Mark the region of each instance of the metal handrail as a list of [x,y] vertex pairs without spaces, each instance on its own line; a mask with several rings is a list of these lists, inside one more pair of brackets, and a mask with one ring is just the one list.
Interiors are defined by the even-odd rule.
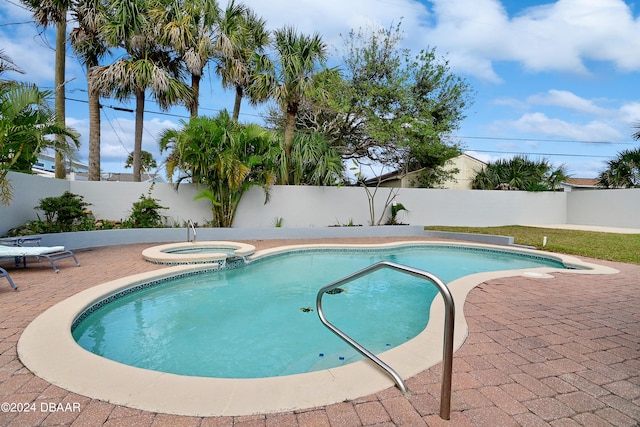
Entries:
[[[196,240],[196,232],[194,224],[192,220],[190,218],[187,223],[187,242],[191,242],[191,241],[195,242]],[[190,228],[193,232],[193,240],[190,239]]]
[[450,420],[453,347],[455,312],[455,307],[452,295],[446,285],[437,277],[431,273],[410,267],[387,261],[381,261],[321,288],[317,294],[316,305],[318,315],[323,324],[363,355],[375,363],[391,375],[402,392],[406,393],[407,389],[401,377],[389,366],[334,325],[327,320],[322,309],[322,296],[327,292],[339,286],[383,268],[389,268],[421,278],[428,280],[435,285],[443,298],[445,306],[445,312],[442,379],[441,394],[440,417],[445,420]]

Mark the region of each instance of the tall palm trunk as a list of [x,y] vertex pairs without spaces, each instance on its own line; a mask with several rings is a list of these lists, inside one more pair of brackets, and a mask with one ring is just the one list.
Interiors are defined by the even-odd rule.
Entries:
[[[95,89],[91,79],[88,80],[89,91],[88,97],[89,111],[89,120],[90,124],[89,139],[89,158],[88,181],[98,181],[101,179],[100,174],[100,165],[101,161],[100,156],[101,121],[100,110],[100,101],[99,92]],[[87,63],[87,76],[93,65],[88,64]]]
[[[61,20],[57,25],[56,38],[55,73],[55,115],[57,120],[64,125],[66,116],[65,105],[65,77],[66,55],[66,12]],[[65,157],[61,152],[56,150],[55,155],[55,177],[61,179],[66,179]],[[57,138],[60,146],[64,146],[66,140],[63,135],[58,135]]]
[[201,76],[191,73],[191,86],[194,97],[193,101],[189,108],[190,108],[190,117],[198,117],[199,101],[200,84]]
[[243,90],[242,86],[237,85],[236,88],[236,92],[234,104],[234,108],[233,112],[232,119],[237,122],[239,118],[239,114],[241,106],[241,102],[243,97]]
[[297,108],[290,105],[287,109],[286,115],[286,119],[284,137],[284,148],[285,154],[287,161],[287,169],[286,173],[282,178],[282,184],[286,185],[289,184],[289,177],[291,172],[290,167],[291,161],[290,163],[293,140],[295,131],[295,124],[296,120]]
[[136,104],[135,135],[133,157],[133,178],[134,182],[141,182],[141,163],[142,141],[143,132],[144,110],[144,105],[145,101],[144,96],[144,90],[137,89],[135,94],[136,98]]

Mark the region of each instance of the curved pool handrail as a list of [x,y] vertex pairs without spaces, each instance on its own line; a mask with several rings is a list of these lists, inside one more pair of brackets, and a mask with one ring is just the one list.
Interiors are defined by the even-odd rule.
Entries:
[[[195,226],[192,220],[190,218],[187,223],[187,242],[195,242],[196,240],[196,231]],[[194,231],[193,232],[193,240],[190,240],[190,230]]]
[[402,392],[407,392],[407,388],[403,380],[397,372],[326,319],[322,307],[322,298],[325,293],[341,285],[384,268],[389,268],[421,278],[429,281],[437,287],[444,301],[445,311],[443,354],[443,364],[441,394],[440,417],[445,420],[450,420],[452,372],[453,342],[454,334],[455,307],[452,295],[446,285],[436,276],[429,272],[387,261],[381,261],[363,269],[321,288],[318,292],[316,300],[317,313],[322,323],[359,352],[385,370],[394,380]]

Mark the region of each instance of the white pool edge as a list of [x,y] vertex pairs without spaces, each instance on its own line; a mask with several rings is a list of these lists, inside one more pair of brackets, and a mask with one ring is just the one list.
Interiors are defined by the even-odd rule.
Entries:
[[[357,398],[378,392],[394,385],[393,381],[386,373],[366,360],[327,370],[288,376],[252,379],[236,379],[191,377],[157,372],[129,366],[98,356],[80,347],[71,336],[71,325],[83,310],[107,296],[136,284],[201,268],[201,264],[171,267],[114,280],[78,293],[55,305],[36,318],[24,331],[18,343],[18,352],[21,362],[36,375],[53,384],[78,394],[116,404],[149,411],[192,416],[234,416],[281,412],[327,405]],[[440,362],[442,354],[444,311],[442,300],[439,296],[433,302],[428,327],[414,339],[379,356],[406,380]],[[495,278],[523,275],[533,278],[549,278],[554,273],[597,274],[615,274],[618,270],[585,262],[573,257],[523,249],[517,251],[559,259],[566,264],[589,269],[585,270],[570,270],[551,268],[542,268],[473,274],[454,281],[448,284],[456,305],[454,348],[459,348],[465,340],[468,330],[463,311],[464,302],[468,293],[477,285]],[[504,247],[475,244],[454,244],[447,242],[411,242],[371,245],[300,245],[260,251],[252,259],[289,250],[320,248],[393,247],[425,244],[434,245],[486,247],[505,251]]]
[[214,263],[221,261],[225,261],[229,256],[223,252],[187,253],[170,253],[169,251],[199,248],[220,247],[233,250],[235,256],[240,257],[246,257],[255,253],[255,247],[249,244],[229,241],[192,241],[184,242],[172,243],[150,247],[142,251],[142,255],[145,260],[153,263],[170,265],[183,264],[191,264]]

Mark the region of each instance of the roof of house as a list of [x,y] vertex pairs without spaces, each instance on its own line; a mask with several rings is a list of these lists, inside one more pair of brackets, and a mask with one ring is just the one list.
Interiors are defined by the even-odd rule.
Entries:
[[[401,178],[409,173],[421,171],[423,169],[419,169],[413,171],[405,172],[401,170],[395,170],[381,175],[366,179],[363,183],[368,186],[374,185],[391,180],[397,179]],[[463,153],[455,158],[461,157],[465,157],[474,160],[474,161],[482,164],[486,164],[486,163],[476,158],[465,153]]]
[[[108,173],[106,177],[103,174],[103,180],[106,181],[133,182],[134,181],[132,173]],[[141,173],[141,182],[164,182],[164,179],[158,174],[151,174]]]
[[596,187],[598,184],[598,179],[594,178],[568,178],[565,182],[565,184],[576,187]]

